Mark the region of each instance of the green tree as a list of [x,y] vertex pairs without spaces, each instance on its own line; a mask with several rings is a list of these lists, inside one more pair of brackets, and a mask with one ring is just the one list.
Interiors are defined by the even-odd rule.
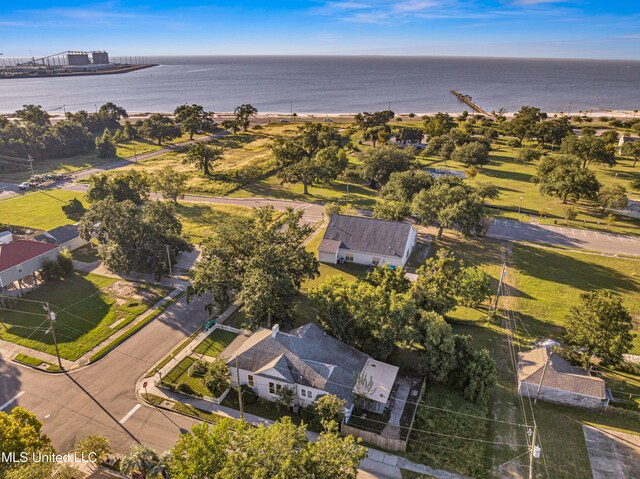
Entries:
[[224,358],[218,355],[209,363],[207,372],[204,378],[204,384],[211,393],[216,394],[222,392],[228,386],[230,379],[230,374],[229,369]]
[[631,350],[633,338],[633,322],[631,314],[624,306],[621,298],[608,291],[600,290],[581,294],[579,304],[571,308],[566,320],[566,336],[570,343],[587,351],[588,357],[594,356],[601,359],[604,363],[614,365],[621,361],[624,354]]
[[637,162],[640,160],[640,141],[636,141],[632,142],[628,142],[624,144],[621,149],[622,155],[629,157],[633,159],[633,167],[635,167]]
[[318,313],[317,318],[320,325],[325,331],[343,342],[382,360],[388,357],[395,348],[396,343],[411,340],[416,314],[416,305],[410,294],[387,290],[391,283],[373,285],[364,280],[349,283],[342,276],[332,276],[310,291],[309,296]]
[[236,120],[224,120],[221,124],[224,129],[233,131],[234,135],[238,133],[241,127],[238,121]]
[[345,153],[339,148],[341,137],[334,129],[325,125],[309,123],[299,127],[296,136],[276,138],[271,147],[278,169],[277,175],[283,182],[295,184],[299,182],[303,184],[303,193],[308,195],[308,187],[317,182],[329,182],[335,180],[347,167],[348,161]]
[[418,307],[423,310],[430,311],[434,311],[439,314],[443,315],[452,310],[457,304],[457,294],[458,284],[457,277],[459,272],[460,264],[455,258],[453,254],[443,249],[439,249],[435,257],[430,257],[426,261],[417,271],[417,278],[413,287],[413,296]]
[[564,205],[570,199],[577,201],[583,198],[593,199],[597,196],[600,186],[595,174],[580,165],[580,160],[569,156],[550,156],[542,159],[539,164],[537,170],[537,174],[532,180],[538,184],[540,193],[544,195],[554,196],[561,199]]
[[119,202],[129,200],[138,206],[149,199],[151,181],[147,173],[143,171],[130,170],[128,171],[111,174],[104,173],[92,175],[89,179],[89,189],[86,196],[87,201],[92,203],[100,201],[110,197]]
[[450,371],[455,367],[455,341],[451,326],[447,323],[442,316],[433,311],[422,311],[418,323],[418,336],[417,343],[422,346],[418,353],[420,360],[420,370],[426,375],[429,380],[433,380],[440,383],[445,383],[449,377]]
[[76,444],[74,450],[77,454],[86,458],[94,458],[98,463],[102,463],[112,451],[110,446],[109,439],[106,437],[98,435],[88,435]]
[[108,129],[105,129],[101,137],[97,137],[95,141],[96,147],[98,151],[98,157],[103,158],[110,158],[116,156],[117,149],[111,133]]
[[640,191],[640,178],[636,178],[630,182],[630,187],[631,189],[636,191]]
[[406,271],[401,267],[392,269],[389,265],[378,265],[373,271],[368,273],[364,280],[365,281],[373,286],[382,288],[384,290],[389,293],[395,292],[400,293],[407,293],[411,288],[412,284],[406,275]]
[[457,302],[467,307],[477,307],[489,297],[491,293],[491,277],[485,271],[478,267],[461,267],[457,277]]
[[565,117],[555,119],[547,120],[540,123],[537,128],[536,135],[540,144],[544,148],[545,144],[550,144],[553,149],[561,144],[565,137],[572,134],[572,127],[569,120]]
[[428,173],[421,171],[398,171],[390,174],[388,181],[380,190],[380,196],[385,200],[396,201],[409,204],[417,193],[422,190],[430,188],[434,182],[433,177]]
[[328,425],[332,422],[340,424],[344,418],[344,410],[346,405],[346,401],[332,394],[326,394],[317,398],[313,403],[311,407],[311,411],[313,416],[313,421],[318,425],[326,429]]
[[362,131],[366,132],[372,129],[379,131],[386,128],[388,122],[394,118],[395,114],[392,110],[388,110],[370,113],[368,112],[359,113],[354,116],[354,120],[356,124]]
[[193,362],[188,370],[188,376],[196,378],[203,378],[207,373],[209,368],[208,363],[204,360],[200,359]]
[[183,199],[185,196],[189,175],[181,172],[176,172],[171,166],[167,166],[153,175],[153,187],[155,191],[161,193],[165,199],[172,200],[176,204],[178,203],[177,199]]
[[160,462],[158,454],[152,449],[137,443],[130,450],[122,459],[120,466],[121,471],[131,477],[135,474],[140,474],[143,478],[148,479],[158,477],[157,468]]
[[542,154],[540,150],[536,148],[530,147],[524,147],[517,152],[516,159],[524,165],[537,161],[541,158]]
[[277,387],[275,395],[276,397],[275,401],[280,409],[282,409],[285,411],[289,410],[294,404],[296,396],[293,387],[285,386]]
[[384,219],[394,221],[401,221],[411,213],[410,205],[406,203],[392,200],[387,200],[376,203],[372,216],[379,219]]
[[189,134],[189,139],[193,140],[193,135],[199,132],[213,132],[215,125],[213,118],[214,113],[206,111],[203,106],[195,104],[190,105],[184,104],[177,107],[174,112],[176,121],[178,124],[182,132]]
[[154,113],[144,120],[138,129],[138,133],[144,137],[156,142],[160,145],[165,141],[171,140],[179,137],[181,133],[180,129],[171,118],[165,115],[157,113]]
[[465,366],[465,380],[463,388],[463,393],[466,400],[481,404],[486,404],[497,381],[497,372],[495,360],[491,356],[488,350],[483,349],[473,352],[471,360]]
[[613,130],[607,130],[602,133],[601,137],[606,144],[609,144],[615,146],[613,147],[617,147],[619,142],[620,137],[617,131]]
[[504,124],[505,129],[507,133],[517,138],[521,147],[523,140],[531,138],[535,136],[538,130],[540,123],[547,118],[547,115],[538,108],[529,106],[522,106],[520,110],[515,114],[512,120]]
[[603,210],[608,211],[616,209],[626,209],[629,203],[629,199],[627,191],[625,187],[619,184],[609,184],[601,187],[598,193],[598,200]]
[[384,145],[380,148],[368,149],[360,154],[360,159],[362,163],[359,170],[360,175],[368,180],[371,187],[377,187],[386,183],[389,180],[391,173],[409,170],[413,164],[415,159],[415,151],[412,147],[400,149],[392,145]]
[[615,149],[609,145],[601,138],[591,135],[581,136],[569,135],[563,141],[560,149],[561,153],[574,156],[582,162],[582,167],[586,168],[589,163],[595,163],[610,166],[615,166],[616,162],[615,157]]
[[429,139],[449,133],[452,129],[456,127],[456,121],[447,113],[438,112],[434,115],[426,117],[424,120],[424,132]]
[[496,199],[500,196],[500,192],[499,188],[495,185],[491,183],[477,182],[474,189],[475,195],[479,198],[481,202],[485,202],[487,198],[492,199]]
[[405,144],[407,143],[412,144],[420,144],[424,136],[424,131],[420,128],[402,127],[397,129],[396,135],[396,139],[401,142]]
[[481,166],[487,164],[489,160],[489,150],[487,146],[480,142],[473,142],[464,144],[452,152],[451,158],[455,161],[461,162],[468,166],[474,165],[475,166]]
[[210,175],[210,169],[214,163],[218,162],[223,159],[224,151],[222,147],[213,147],[200,143],[195,143],[189,147],[186,158],[184,160],[185,163],[194,164],[198,169],[202,169],[203,174],[206,176]]
[[51,116],[39,105],[28,104],[30,105],[23,105],[23,108],[16,111],[15,114],[16,117],[23,122],[30,123],[34,125],[43,126],[47,126],[51,124],[50,120]]
[[[43,423],[32,413],[20,406],[12,408],[10,413],[0,411],[0,452],[7,454],[14,453],[18,458],[23,452],[29,455],[41,451],[46,454],[54,452],[50,440],[42,431]],[[0,477],[10,469],[18,467],[21,463],[15,463],[8,461],[0,461]]]
[[193,248],[182,235],[182,227],[171,204],[162,202],[146,202],[141,207],[129,200],[117,202],[112,196],[93,204],[80,221],[80,236],[87,240],[95,233],[99,241],[98,254],[111,270],[123,274],[127,274],[136,271],[152,273],[157,280],[169,269],[167,254],[171,254],[171,262],[181,251],[189,251]]
[[483,233],[485,228],[481,203],[473,187],[466,184],[459,177],[440,177],[432,188],[421,191],[414,197],[411,208],[418,222],[426,225],[434,223],[439,227],[437,237],[441,239],[444,228],[453,228],[466,235]]
[[231,294],[244,298],[248,324],[252,329],[276,321],[287,323],[291,319],[294,299],[303,281],[318,276],[318,263],[313,253],[306,251],[302,244],[311,231],[310,226],[301,224],[302,212],[290,209],[278,217],[272,207],[254,209],[250,216],[233,218],[220,225],[217,232],[202,243],[202,260],[195,264],[192,284],[188,291],[189,296],[211,293],[216,304],[223,309],[229,306]]
[[257,116],[258,111],[255,107],[250,104],[243,104],[243,105],[236,107],[234,111],[238,125],[242,127],[245,132],[248,131],[250,124],[250,118]]

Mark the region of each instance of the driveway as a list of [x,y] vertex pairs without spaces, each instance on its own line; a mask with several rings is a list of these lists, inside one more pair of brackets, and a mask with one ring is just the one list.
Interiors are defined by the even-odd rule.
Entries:
[[596,251],[604,253],[640,256],[640,236],[625,235],[605,233],[600,231],[526,223],[510,220],[503,220],[497,219],[490,225],[487,236],[499,239],[521,241],[526,241],[565,247],[575,249],[583,249]]
[[593,479],[621,479],[640,478],[640,437],[620,432],[583,425],[583,429],[592,470]]

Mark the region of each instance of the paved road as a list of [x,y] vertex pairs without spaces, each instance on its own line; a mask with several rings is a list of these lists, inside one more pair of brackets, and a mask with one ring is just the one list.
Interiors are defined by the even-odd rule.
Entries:
[[89,434],[101,434],[109,437],[115,450],[124,452],[133,444],[139,441],[163,452],[174,444],[180,432],[189,429],[194,421],[185,417],[139,404],[134,391],[137,380],[154,364],[167,354],[208,318],[203,308],[204,300],[198,299],[189,304],[183,299],[165,310],[160,316],[99,362],[84,369],[67,374],[51,375],[17,365],[7,357],[0,358],[0,408],[8,410],[18,404],[34,412],[44,423],[44,432],[51,437],[58,451],[69,451],[76,441]]
[[510,240],[527,241],[571,248],[591,250],[605,253],[631,255],[640,256],[640,236],[625,235],[605,233],[600,231],[526,223],[522,223],[512,220],[501,220],[495,219],[489,229],[487,235],[494,238]]

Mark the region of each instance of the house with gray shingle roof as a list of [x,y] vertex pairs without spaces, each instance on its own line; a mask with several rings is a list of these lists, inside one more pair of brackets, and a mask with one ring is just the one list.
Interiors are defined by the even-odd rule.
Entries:
[[233,340],[221,354],[230,369],[231,386],[237,386],[237,376],[241,385],[247,385],[260,397],[270,401],[276,401],[278,389],[285,387],[293,389],[295,398],[294,406],[306,408],[322,395],[332,394],[346,401],[345,413],[347,419],[353,409],[356,381],[359,377],[371,382],[372,386],[361,392],[366,396],[365,409],[379,413],[383,412],[389,401],[398,372],[397,367],[376,360],[328,335],[312,322],[288,332],[281,332],[277,324],[271,329],[261,329],[253,333],[246,332]]
[[396,267],[404,266],[416,242],[416,230],[410,223],[377,219],[368,217],[352,216],[336,214],[331,217],[318,251],[319,261],[332,264],[340,262],[351,262],[366,265],[388,264]]
[[88,242],[80,237],[79,232],[79,224],[66,224],[68,225],[61,226],[48,231],[34,238],[36,240],[59,246],[61,249],[65,249],[69,251],[73,251],[88,243]]
[[609,396],[603,379],[591,376],[586,369],[575,367],[546,347],[541,347],[527,352],[519,353],[518,374],[518,391],[519,395],[557,403],[589,408],[595,408],[608,406]]

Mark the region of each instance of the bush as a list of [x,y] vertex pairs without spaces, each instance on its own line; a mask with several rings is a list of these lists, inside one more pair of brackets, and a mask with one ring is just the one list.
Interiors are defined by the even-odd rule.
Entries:
[[65,276],[65,274],[58,262],[45,257],[41,263],[40,277],[42,281],[46,282],[55,281],[59,280]]
[[181,393],[198,397],[201,397],[201,394],[195,391],[189,384],[185,382],[182,382],[177,385],[176,390]]
[[72,256],[70,252],[66,250],[60,252],[57,258],[57,262],[61,272],[62,272],[62,276],[67,276],[73,273],[74,269]]
[[188,374],[191,377],[197,378],[201,378],[205,376],[208,370],[208,365],[206,361],[202,360],[197,360],[189,367]]
[[507,144],[509,147],[519,148],[521,146],[519,140],[515,139],[512,139],[508,141]]
[[241,391],[243,399],[244,404],[251,405],[256,403],[258,399],[258,397],[252,388],[251,388],[247,385],[242,385],[241,387]]

